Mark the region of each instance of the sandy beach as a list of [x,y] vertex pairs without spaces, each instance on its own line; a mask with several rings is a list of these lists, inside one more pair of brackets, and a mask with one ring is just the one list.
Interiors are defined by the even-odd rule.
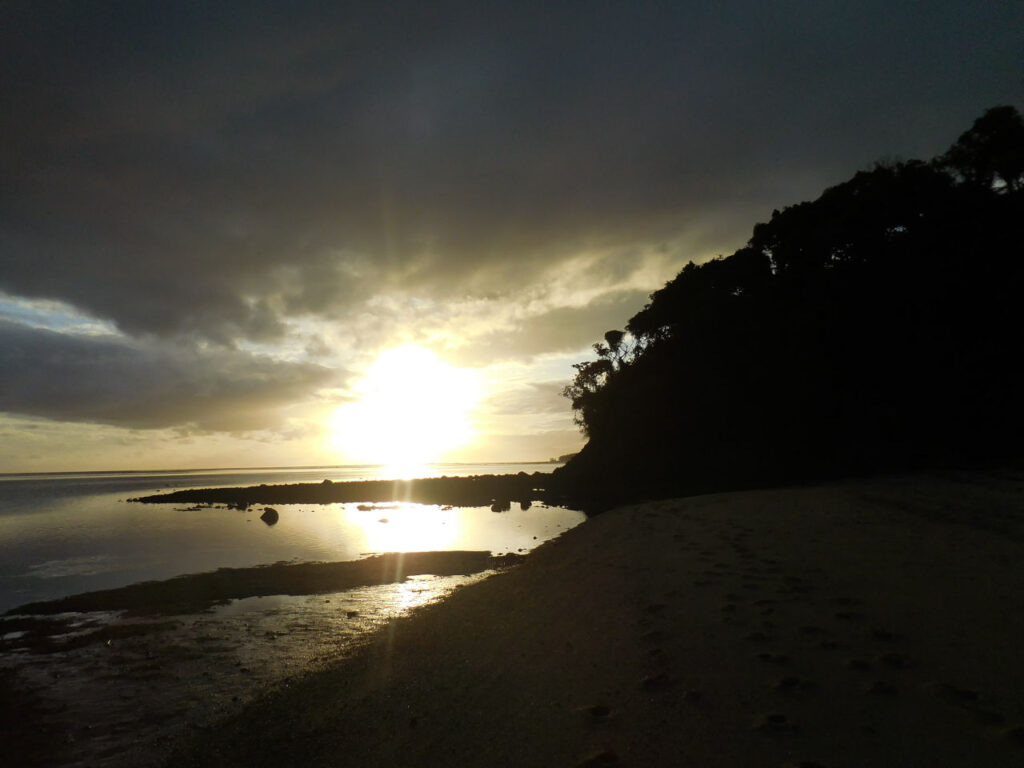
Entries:
[[171,765],[636,766],[1018,766],[1024,758],[1024,567],[1024,473],[1004,472],[882,479],[821,487],[722,494],[624,507],[599,516],[533,552],[524,565],[459,591],[442,603],[390,624],[352,659],[281,688],[182,749]]
[[[603,513],[534,550],[521,565],[451,584],[442,603],[372,615],[355,591],[284,598],[255,613],[245,606],[274,598],[247,598],[224,612],[142,617],[105,630],[108,641],[27,658],[17,679],[3,673],[5,742],[31,765],[357,766],[1018,766],[1024,758],[1024,567],[1024,471],[888,477],[826,486],[720,494],[632,505]],[[439,591],[415,579],[394,586],[396,609]]]

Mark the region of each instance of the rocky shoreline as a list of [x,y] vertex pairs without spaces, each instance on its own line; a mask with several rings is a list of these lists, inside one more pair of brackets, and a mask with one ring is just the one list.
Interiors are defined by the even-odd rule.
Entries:
[[326,479],[320,483],[264,485],[246,487],[190,489],[133,498],[127,501],[150,504],[161,503],[218,504],[243,509],[256,504],[289,504],[310,503],[315,504],[398,501],[455,506],[489,506],[495,511],[507,511],[514,502],[526,507],[535,502],[549,501],[552,474],[536,472],[529,474],[521,472],[517,474],[386,480],[334,482]]

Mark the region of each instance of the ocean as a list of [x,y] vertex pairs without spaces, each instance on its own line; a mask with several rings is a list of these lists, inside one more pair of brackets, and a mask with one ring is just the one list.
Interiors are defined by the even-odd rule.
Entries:
[[[259,510],[197,509],[181,504],[144,505],[125,501],[129,498],[177,489],[309,482],[387,479],[387,470],[376,466],[323,467],[33,474],[0,474],[0,613],[29,602],[226,567],[245,567],[279,562],[344,561],[383,551],[488,550],[494,553],[525,552],[583,521],[584,514],[567,509],[541,506],[495,514],[487,508],[446,508],[408,503],[380,504],[276,505],[281,517],[273,527],[260,522]],[[551,472],[552,464],[430,464],[420,476]]]

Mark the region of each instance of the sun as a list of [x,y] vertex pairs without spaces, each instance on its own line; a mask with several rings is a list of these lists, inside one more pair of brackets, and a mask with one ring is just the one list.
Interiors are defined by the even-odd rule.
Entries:
[[333,443],[353,461],[385,465],[401,474],[440,458],[447,452],[468,442],[474,435],[470,415],[480,398],[481,386],[477,372],[455,367],[441,360],[432,350],[418,346],[404,346],[382,352],[355,387],[358,400],[339,408],[332,419]]

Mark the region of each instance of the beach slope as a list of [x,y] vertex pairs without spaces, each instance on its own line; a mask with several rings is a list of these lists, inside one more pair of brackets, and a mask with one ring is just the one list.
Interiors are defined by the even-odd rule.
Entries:
[[352,659],[284,687],[176,752],[170,765],[307,766],[859,766],[872,765],[1019,766],[1024,758],[1024,567],[1024,473],[1002,472],[882,479],[830,486],[711,495],[623,507],[598,516],[533,552],[524,565],[459,591],[443,603],[394,622]]

